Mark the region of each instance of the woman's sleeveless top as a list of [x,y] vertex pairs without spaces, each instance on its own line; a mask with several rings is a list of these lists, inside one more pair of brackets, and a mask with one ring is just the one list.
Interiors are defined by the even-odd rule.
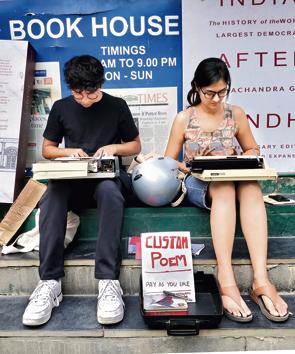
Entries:
[[212,154],[223,154],[221,155],[231,154],[235,148],[235,136],[237,131],[237,127],[233,115],[231,107],[229,104],[225,104],[224,109],[224,119],[218,128],[211,132],[206,132],[201,129],[196,111],[192,106],[185,111],[189,116],[188,124],[185,133],[185,141],[184,145],[185,149],[184,154],[184,160],[189,161],[199,154],[205,148],[213,149]]

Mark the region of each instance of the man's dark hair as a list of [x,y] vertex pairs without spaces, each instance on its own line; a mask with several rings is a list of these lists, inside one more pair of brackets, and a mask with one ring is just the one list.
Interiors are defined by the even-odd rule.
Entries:
[[100,61],[94,57],[89,55],[84,55],[80,56],[76,56],[71,59],[65,63],[64,74],[65,80],[68,86],[71,90],[84,91],[94,91],[101,87],[104,81],[104,69]]

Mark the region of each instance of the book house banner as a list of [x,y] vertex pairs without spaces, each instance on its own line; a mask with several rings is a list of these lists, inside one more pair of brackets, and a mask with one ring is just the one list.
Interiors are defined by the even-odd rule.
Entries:
[[162,294],[166,291],[187,296],[188,301],[195,301],[195,296],[193,270],[191,247],[190,232],[157,232],[153,233],[141,233],[142,268],[143,296]]
[[71,93],[64,82],[62,72],[65,62],[75,55],[90,54],[100,59],[105,69],[104,89],[115,89],[127,102],[136,114],[136,122],[140,132],[144,153],[154,150],[163,153],[171,123],[176,113],[182,106],[182,97],[181,0],[159,0],[155,1],[145,0],[138,1],[130,0],[107,0],[103,1],[91,0],[82,3],[69,0],[41,2],[28,0],[16,1],[0,1],[0,39],[23,40],[29,41],[36,51],[36,65],[34,92],[34,101],[31,118],[27,162],[27,172],[33,163],[39,160],[41,155],[42,134],[47,121],[48,113],[55,100]]
[[229,102],[243,107],[248,116],[251,128],[260,147],[262,156],[266,157],[270,166],[275,168],[280,172],[295,173],[295,108],[294,104],[295,92],[295,54],[294,47],[295,25],[295,1],[272,0],[212,0],[208,1],[182,0],[183,23],[183,68],[184,106],[186,102],[186,96],[197,64],[206,57],[218,57],[224,60],[230,69],[232,80],[232,88],[229,98]]

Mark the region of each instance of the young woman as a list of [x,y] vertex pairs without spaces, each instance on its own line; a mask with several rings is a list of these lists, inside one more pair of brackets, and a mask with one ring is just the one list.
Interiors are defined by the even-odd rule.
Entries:
[[[239,203],[241,226],[249,251],[253,269],[253,280],[251,292],[251,297],[260,307],[264,315],[272,321],[284,321],[288,319],[289,313],[287,305],[270,282],[267,272],[267,221],[265,208],[259,183],[252,181],[235,182],[227,181],[206,183],[197,179],[190,175],[186,178],[187,196],[188,200],[195,205],[211,210],[210,219],[212,238],[218,266],[218,277],[224,310],[225,314],[232,320],[240,322],[248,322],[252,320],[252,313],[242,298],[237,286],[231,262],[232,251],[235,232],[236,210],[236,199]],[[184,162],[179,162],[179,168],[184,172],[188,172],[185,162],[198,155],[236,155],[235,144],[237,140],[244,154],[252,155],[259,154],[259,148],[250,129],[245,113],[240,107],[228,104],[224,101],[230,92],[231,82],[230,74],[227,67],[223,61],[217,58],[209,58],[202,61],[196,69],[187,97],[189,104],[188,108],[177,114],[173,123],[165,155],[177,159],[184,145]]]

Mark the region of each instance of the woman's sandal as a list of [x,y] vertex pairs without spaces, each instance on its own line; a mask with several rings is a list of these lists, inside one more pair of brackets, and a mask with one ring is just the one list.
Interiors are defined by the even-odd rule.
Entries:
[[253,287],[250,292],[250,296],[255,303],[259,306],[261,311],[265,317],[272,321],[277,322],[283,322],[287,320],[289,318],[290,314],[288,310],[287,309],[287,313],[283,316],[278,316],[271,314],[265,305],[264,300],[263,302],[262,296],[267,296],[272,302],[275,308],[277,308],[278,302],[280,298],[277,292],[275,287],[270,284],[268,285],[256,288],[254,291]]
[[[237,286],[228,286],[226,287],[220,287],[220,292],[221,296],[226,296],[233,300],[241,309],[241,296]],[[244,323],[252,321],[253,317],[252,313],[246,317],[240,316],[236,316],[224,308],[224,312],[225,316],[232,320],[236,322],[242,322]]]

